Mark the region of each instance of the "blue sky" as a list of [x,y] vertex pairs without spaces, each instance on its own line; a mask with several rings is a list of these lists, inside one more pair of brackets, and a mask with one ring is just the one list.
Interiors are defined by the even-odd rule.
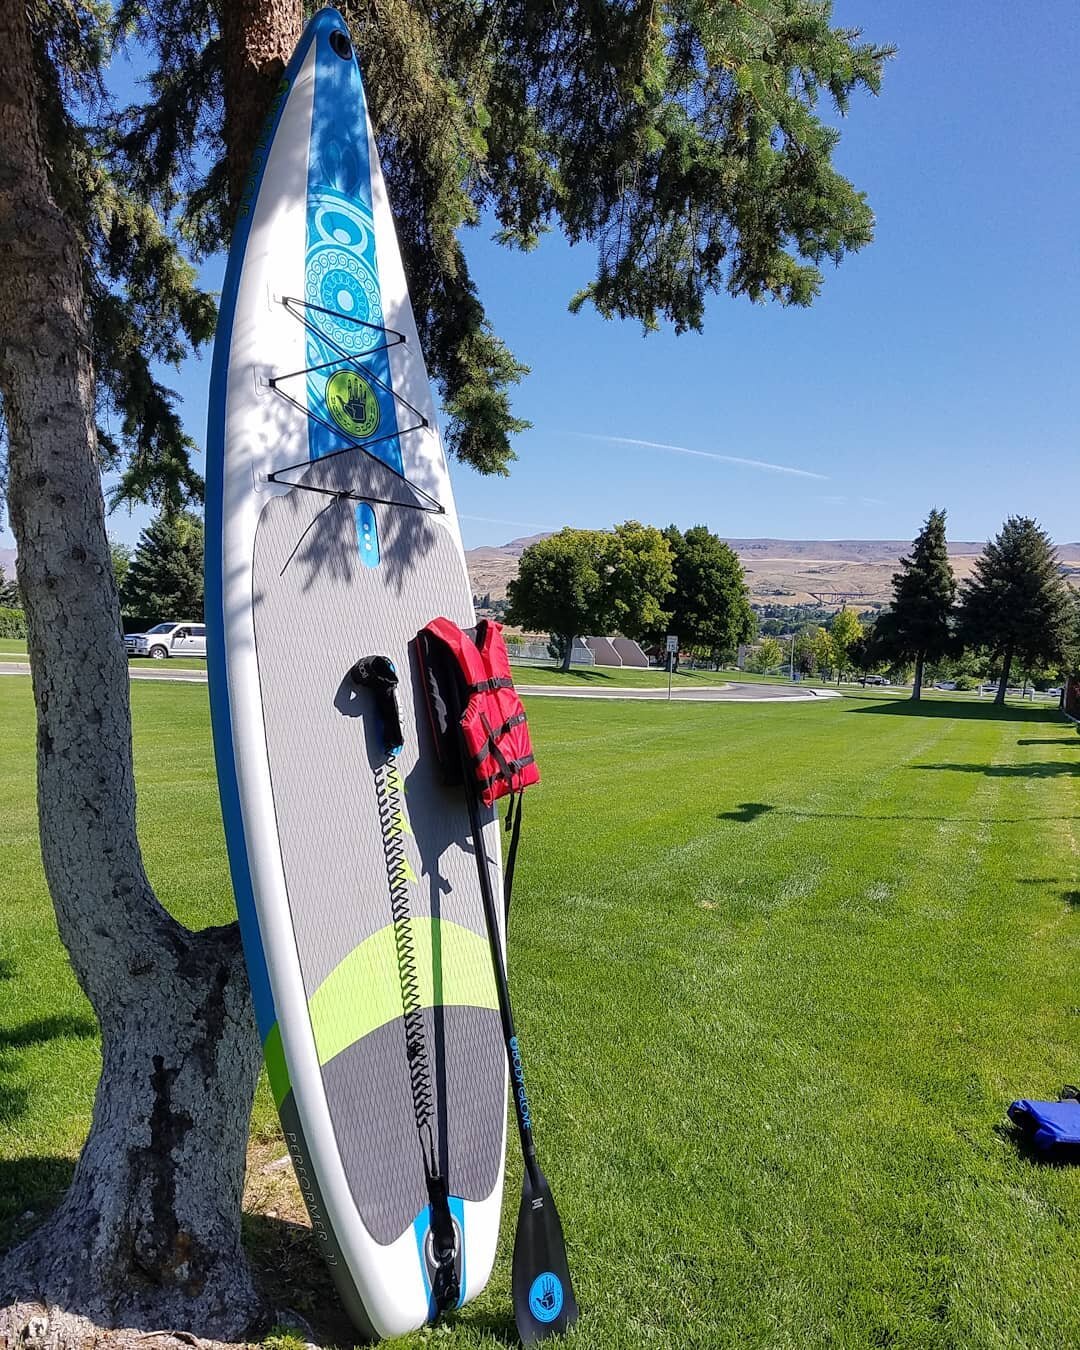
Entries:
[[[602,528],[629,516],[660,525],[705,523],[725,536],[910,538],[931,505],[946,507],[953,539],[984,539],[1012,512],[1036,515],[1060,543],[1079,539],[1080,459],[1077,455],[1080,169],[1079,29],[1073,0],[1050,0],[1034,10],[1007,0],[951,5],[837,0],[835,21],[863,27],[868,39],[898,44],[880,98],[858,97],[843,125],[837,164],[869,197],[877,217],[877,241],[827,274],[822,295],[809,311],[713,298],[702,335],[642,334],[636,325],[567,313],[567,300],[593,274],[594,254],[551,235],[533,255],[512,254],[473,230],[466,245],[478,285],[497,330],[532,371],[516,394],[515,410],[535,425],[515,443],[519,456],[509,479],[486,479],[458,465],[453,478],[469,547],[569,524]],[[175,379],[191,433],[202,443],[209,361],[190,361]],[[146,515],[117,513],[109,524],[116,536],[133,542]],[[206,284],[216,284],[221,267],[210,267]]]

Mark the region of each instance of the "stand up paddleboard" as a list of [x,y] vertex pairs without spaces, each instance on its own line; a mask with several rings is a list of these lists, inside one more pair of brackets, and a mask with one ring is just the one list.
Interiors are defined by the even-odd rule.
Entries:
[[[213,729],[230,862],[268,1074],[312,1224],[349,1313],[368,1336],[399,1335],[482,1291],[494,1260],[503,1183],[507,1074],[488,933],[465,797],[440,783],[409,642],[436,615],[472,624],[471,594],[444,455],[356,60],[341,16],[325,9],[310,22],[281,82],[242,200],[224,286],[212,371],[207,473],[206,606]],[[364,662],[399,679],[396,710],[353,670]],[[487,808],[479,824],[494,887],[499,887],[498,825]]]

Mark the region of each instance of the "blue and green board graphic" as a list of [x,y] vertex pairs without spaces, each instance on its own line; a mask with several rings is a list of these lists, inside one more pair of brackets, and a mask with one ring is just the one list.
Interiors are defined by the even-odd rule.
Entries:
[[[358,443],[374,438],[371,451],[399,473],[403,470],[389,361],[386,350],[385,322],[377,261],[369,155],[366,135],[343,136],[336,123],[336,110],[359,102],[361,116],[367,120],[363,91],[355,64],[338,59],[330,52],[317,62],[315,117],[322,118],[328,109],[335,119],[314,128],[308,175],[307,248],[305,286],[309,407]],[[309,426],[309,453],[314,459],[342,448],[342,438],[314,419]],[[353,362],[343,362],[343,354],[361,353]]]

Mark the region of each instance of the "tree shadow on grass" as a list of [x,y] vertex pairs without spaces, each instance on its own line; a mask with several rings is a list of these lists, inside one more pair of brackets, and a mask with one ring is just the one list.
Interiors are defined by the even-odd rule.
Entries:
[[[345,1314],[310,1226],[266,1214],[246,1212],[243,1217],[243,1239],[261,1294],[287,1321],[288,1313],[300,1315],[317,1345],[346,1347],[356,1344],[358,1334]],[[467,1309],[449,1316],[443,1326],[463,1326],[480,1333],[505,1346],[520,1345],[510,1309],[504,1319],[492,1313]]]
[[961,773],[978,773],[995,778],[1042,778],[1046,779],[1064,776],[1076,776],[1080,771],[1080,765],[1057,761],[1040,761],[1021,764],[999,765],[980,763],[950,763],[911,765],[907,767],[913,771],[945,771]]
[[[1015,881],[1019,884],[1046,886],[1053,886],[1073,881],[1069,878],[1051,877],[1017,877]],[[1075,908],[1080,908],[1080,890],[1070,888],[1061,891],[1060,898],[1067,904]]]
[[582,682],[609,681],[613,679],[615,668],[600,670],[592,668],[573,668],[567,672],[562,671],[561,667],[556,665],[528,667],[516,664],[514,671],[515,684],[529,684],[528,675],[530,671],[548,674],[558,674],[566,678]]
[[884,701],[844,709],[850,713],[860,715],[870,714],[897,717],[937,718],[941,719],[1035,723],[1060,726],[1060,719],[1056,708],[1019,707],[969,701],[959,701],[952,703],[936,700],[913,702],[908,699],[901,701]]
[[344,1311],[310,1226],[267,1214],[245,1212],[242,1221],[243,1242],[260,1292],[282,1322],[288,1322],[290,1314],[297,1315],[306,1322],[305,1339],[310,1335],[318,1345],[352,1346],[356,1339],[356,1332]]
[[1048,815],[1038,816],[1029,814],[1011,817],[988,816],[983,813],[963,816],[948,816],[936,813],[819,812],[761,803],[743,803],[731,811],[718,813],[716,819],[750,823],[766,813],[773,813],[795,820],[850,821],[923,821],[937,823],[972,823],[994,825],[1025,824],[1036,822],[1072,821],[1080,818],[1073,814]]
[[774,805],[762,803],[747,802],[738,804],[736,808],[730,811],[717,814],[717,820],[730,820],[742,823],[751,823],[762,815],[777,809]]
[[0,1161],[0,1255],[26,1236],[57,1204],[70,1184],[75,1166],[73,1159],[55,1156],[29,1156]]
[[1016,743],[1020,746],[1034,746],[1066,745],[1076,748],[1080,748],[1080,738],[1074,736],[1066,738],[1019,738]]
[[30,1092],[19,1080],[19,1051],[58,1039],[88,1039],[96,1037],[98,1029],[93,1019],[86,1014],[62,1014],[33,1020],[14,1027],[0,1028],[0,1123],[10,1122],[26,1114],[30,1106]]

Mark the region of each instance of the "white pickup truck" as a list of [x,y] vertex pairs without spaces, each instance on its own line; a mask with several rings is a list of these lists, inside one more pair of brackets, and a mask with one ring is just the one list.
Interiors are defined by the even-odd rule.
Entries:
[[191,621],[160,622],[145,633],[125,634],[125,646],[129,656],[146,657],[161,659],[177,656],[206,658],[206,630],[204,624]]

